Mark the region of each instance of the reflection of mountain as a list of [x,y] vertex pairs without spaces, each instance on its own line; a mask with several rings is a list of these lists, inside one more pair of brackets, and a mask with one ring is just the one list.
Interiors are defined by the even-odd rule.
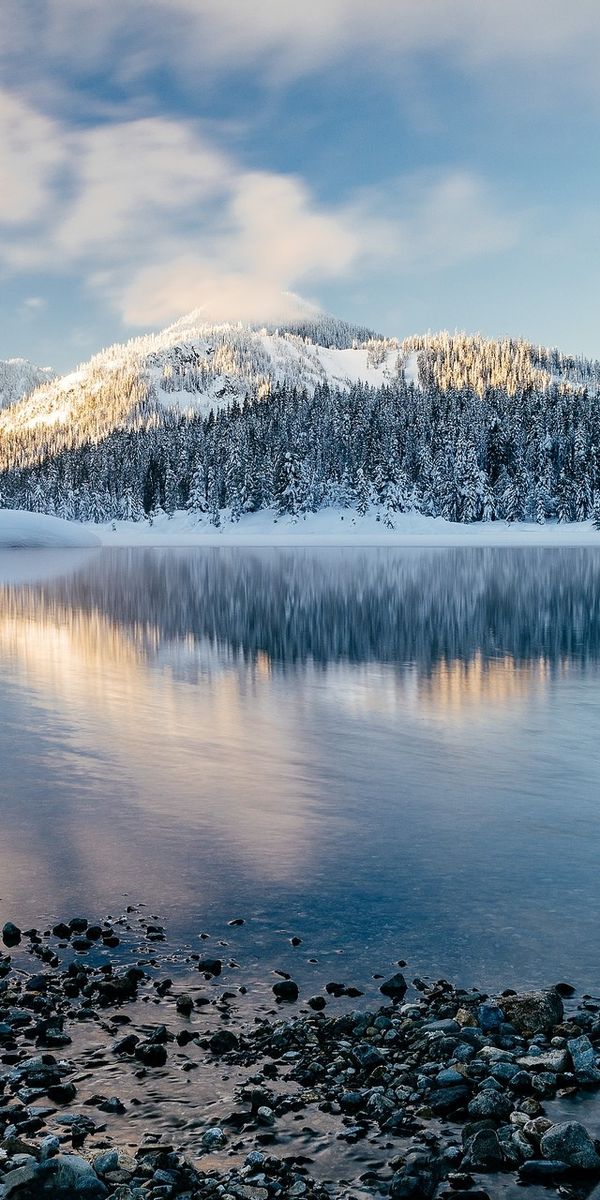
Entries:
[[[480,661],[474,672],[489,671],[487,660],[493,660],[498,681],[498,660],[512,660],[517,664],[543,659],[549,671],[571,658],[583,663],[600,659],[600,554],[586,548],[551,550],[468,549],[428,551],[351,551],[131,550],[103,551],[76,575],[20,589],[0,589],[1,606],[23,610],[29,606],[61,620],[66,611],[97,615],[125,633],[149,658],[172,659],[176,673],[197,654],[200,643],[226,654],[283,667],[311,661],[322,666],[345,660],[355,664],[374,662],[417,666],[420,674],[439,672],[444,664]],[[443,667],[449,674],[439,681],[451,695],[458,668]],[[502,686],[507,687],[511,668],[502,667]]]
[[[313,927],[351,933],[352,954],[386,929],[393,961],[409,941],[438,955],[441,941],[462,961],[465,932],[472,937],[470,899],[481,884],[476,926],[488,947],[515,927],[512,906],[518,897],[515,945],[529,919],[533,945],[545,944],[548,896],[558,891],[582,908],[574,860],[587,854],[586,911],[597,919],[597,672],[580,668],[600,661],[600,555],[591,550],[523,551],[474,549],[443,551],[100,550],[70,575],[0,587],[0,760],[3,764],[0,857],[6,918],[28,920],[112,909],[123,893],[150,901],[153,911],[177,914],[186,938],[240,913],[267,912],[283,926],[291,912],[312,914]],[[544,881],[541,893],[529,891],[531,877]],[[553,684],[568,669],[567,687]]]

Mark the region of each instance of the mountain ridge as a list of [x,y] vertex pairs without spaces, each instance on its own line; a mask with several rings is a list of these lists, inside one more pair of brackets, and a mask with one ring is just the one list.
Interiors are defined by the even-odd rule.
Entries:
[[566,355],[517,339],[443,333],[390,338],[323,314],[310,313],[280,327],[241,323],[206,324],[203,313],[193,312],[162,331],[113,345],[70,374],[47,382],[0,412],[0,483],[5,505],[99,520],[123,515],[128,519],[183,507],[210,514],[214,524],[273,504],[281,512],[299,513],[333,505],[358,509],[380,506],[389,524],[400,511],[416,511],[460,521],[483,519],[586,519],[600,502],[600,362]]

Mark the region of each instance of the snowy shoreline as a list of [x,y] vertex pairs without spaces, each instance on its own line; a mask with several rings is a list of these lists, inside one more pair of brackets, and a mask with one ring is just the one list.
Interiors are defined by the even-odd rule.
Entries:
[[310,547],[458,547],[481,546],[600,546],[600,533],[591,522],[565,523],[550,522],[546,524],[493,522],[466,524],[454,523],[416,513],[397,514],[394,529],[387,528],[381,515],[371,511],[362,516],[347,509],[325,509],[315,513],[309,513],[295,521],[267,510],[245,515],[237,523],[225,522],[217,529],[207,520],[178,511],[170,518],[163,514],[152,523],[119,521],[94,527],[104,546],[143,547]]
[[558,547],[579,546],[600,547],[600,533],[590,521],[575,523],[549,522],[543,525],[532,523],[483,522],[468,524],[455,523],[413,512],[396,515],[393,529],[386,526],[382,512],[371,510],[362,516],[348,509],[326,509],[304,515],[296,520],[269,510],[243,515],[238,523],[232,523],[224,512],[221,526],[217,528],[206,518],[184,511],[175,512],[172,517],[162,514],[151,521],[116,521],[104,524],[83,524],[41,514],[5,509],[0,511],[0,550],[31,549],[125,547],[274,547],[287,548],[302,547],[357,548],[380,547]]

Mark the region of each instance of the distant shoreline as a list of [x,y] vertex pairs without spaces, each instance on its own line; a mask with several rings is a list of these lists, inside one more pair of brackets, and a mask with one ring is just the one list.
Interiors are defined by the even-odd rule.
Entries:
[[421,547],[425,548],[483,546],[529,547],[600,546],[600,533],[590,521],[575,523],[548,522],[543,525],[532,523],[483,522],[470,524],[455,523],[413,512],[395,515],[394,528],[386,527],[383,513],[371,510],[362,516],[348,509],[324,509],[314,513],[302,514],[297,520],[266,510],[244,515],[236,524],[224,519],[217,529],[204,516],[197,517],[183,511],[175,513],[172,518],[162,515],[151,523],[118,521],[92,527],[104,546],[189,547],[328,547],[332,548]]
[[108,522],[104,524],[82,523],[22,510],[0,509],[0,550],[120,547],[175,548],[209,547],[340,548],[549,547],[600,547],[600,534],[591,521],[575,523],[548,522],[544,524],[517,522],[456,523],[414,512],[392,514],[393,526],[384,510],[371,509],[363,516],[352,510],[328,508],[300,515],[295,519],[271,509],[245,514],[234,524],[223,511],[220,527],[215,527],[204,514],[177,511],[170,517],[162,513],[152,520]]

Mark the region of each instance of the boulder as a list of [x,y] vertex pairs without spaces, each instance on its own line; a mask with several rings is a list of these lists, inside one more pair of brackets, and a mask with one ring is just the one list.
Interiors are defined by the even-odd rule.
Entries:
[[462,1170],[471,1171],[497,1171],[503,1168],[504,1158],[496,1131],[491,1128],[480,1128],[468,1142],[462,1164]]
[[540,1147],[543,1158],[550,1160],[559,1160],[578,1170],[600,1172],[600,1158],[590,1135],[582,1124],[573,1121],[553,1125],[541,1138]]
[[596,1064],[596,1051],[586,1034],[567,1041],[567,1047],[572,1061],[575,1074],[579,1084],[590,1085],[600,1084],[600,1071]]
[[77,1155],[61,1154],[39,1163],[28,1164],[8,1173],[3,1180],[5,1200],[68,1200],[103,1200],[109,1194],[106,1185],[99,1179],[91,1165],[84,1159]]
[[526,1033],[547,1032],[562,1021],[564,1014],[563,1004],[561,998],[555,990],[522,993],[502,997],[502,1008],[508,1020],[519,1032]]

